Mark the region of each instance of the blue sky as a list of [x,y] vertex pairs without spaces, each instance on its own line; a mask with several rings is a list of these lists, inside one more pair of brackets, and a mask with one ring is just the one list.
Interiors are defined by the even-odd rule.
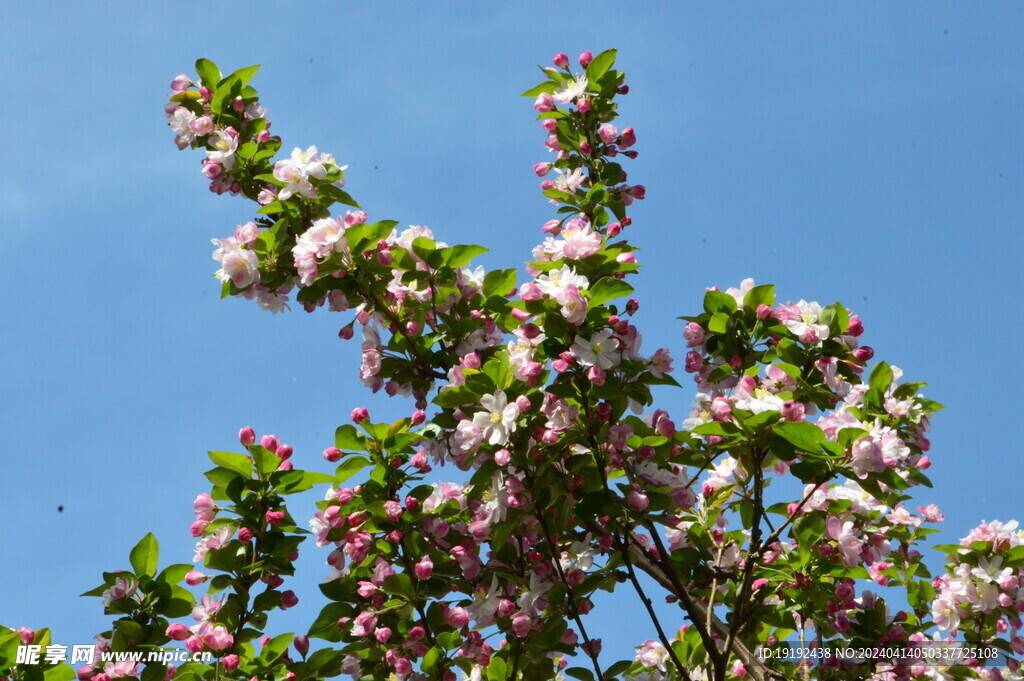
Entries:
[[[100,571],[127,566],[127,551],[147,530],[157,532],[167,563],[191,560],[191,499],[207,488],[205,450],[234,448],[237,428],[248,424],[295,446],[297,465],[315,467],[336,426],[359,404],[382,416],[408,409],[370,397],[355,379],[358,345],[339,342],[340,314],[267,315],[246,301],[219,301],[210,242],[251,217],[250,204],[207,192],[196,152],[177,153],[161,112],[169,81],[203,55],[229,69],[260,62],[256,85],[286,147],[315,144],[348,165],[349,188],[373,217],[429,226],[448,243],[481,243],[493,249],[481,261],[491,268],[525,261],[551,208],[538,194],[531,165],[548,157],[529,102],[516,96],[539,80],[534,66],[556,53],[616,47],[633,90],[622,102],[622,124],[636,127],[640,157],[629,165],[631,181],[648,186],[648,199],[636,207],[630,241],[641,247],[639,289],[646,347],[667,346],[682,358],[679,316],[698,311],[704,288],[753,277],[790,299],[840,300],[863,316],[868,343],[946,406],[932,433],[935,488],[917,497],[946,511],[945,540],[955,540],[980,521],[1021,516],[1019,396],[1024,379],[1019,285],[1022,239],[1024,8],[1015,3],[653,3],[627,8],[583,3],[295,3],[87,3],[9,4],[0,11],[0,42],[5,86],[0,257],[5,300],[0,309],[0,396],[7,522],[0,548],[0,622],[10,626],[53,626],[58,643],[84,643],[108,625],[97,600],[76,597],[99,582]],[[325,554],[308,547],[294,583],[303,603],[273,620],[293,632],[315,617]],[[638,611],[615,602],[597,616],[591,632],[624,656],[644,623]],[[691,395],[671,394],[665,406],[681,419]]]

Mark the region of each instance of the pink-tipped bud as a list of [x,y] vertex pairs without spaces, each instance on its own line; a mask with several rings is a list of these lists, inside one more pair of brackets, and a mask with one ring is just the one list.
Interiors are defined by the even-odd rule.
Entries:
[[531,408],[531,402],[525,395],[521,395],[516,398],[515,402],[517,406],[521,412],[528,412]]
[[579,55],[579,63],[583,68],[587,68],[594,58],[594,56],[590,50],[587,50]]
[[343,327],[339,331],[338,336],[343,340],[349,340],[353,337],[354,333],[352,323]]
[[627,502],[632,509],[637,512],[643,512],[649,505],[649,498],[644,494],[636,490],[632,490],[627,495]]
[[589,99],[585,98],[579,98],[576,102],[576,106],[579,112],[585,114],[589,112],[591,108],[591,103]]
[[177,641],[183,641],[189,638],[193,633],[184,625],[180,623],[172,623],[166,630],[165,634],[170,638]]
[[863,346],[854,350],[852,354],[855,360],[862,363],[869,361],[874,357],[874,350],[869,346]]
[[591,147],[588,141],[585,140],[580,143],[580,151],[583,155],[587,156],[591,155],[592,151]]
[[255,443],[256,436],[255,431],[250,427],[247,426],[241,429],[238,435],[240,443],[244,446],[249,446]]
[[296,650],[301,656],[305,657],[308,652],[310,643],[308,636],[300,635],[295,637],[293,644]]
[[546,175],[551,171],[553,164],[549,162],[541,162],[543,163],[538,163],[533,166],[533,170],[537,176],[542,177]]
[[511,460],[511,456],[510,452],[506,449],[501,449],[494,453],[494,460],[496,464],[502,467],[507,466]]
[[298,604],[299,600],[296,594],[292,590],[282,591],[280,605],[281,609],[288,609]]
[[549,93],[541,93],[536,99],[534,103],[534,109],[541,113],[550,112],[556,108],[552,95]]
[[550,119],[544,119],[541,124],[542,128],[548,132],[553,132],[557,127],[557,120],[548,118]]
[[196,586],[205,582],[210,576],[198,571],[192,570],[187,573],[185,577],[185,582],[190,586]]
[[241,527],[238,532],[238,537],[241,542],[246,543],[250,542],[253,539],[254,535],[253,531],[247,527]]
[[281,444],[277,449],[275,453],[278,457],[284,460],[288,459],[292,456],[293,452],[293,447],[286,444]]
[[356,424],[358,424],[369,418],[369,413],[367,408],[363,407],[360,407],[353,409],[350,415],[351,420]]
[[432,575],[434,565],[432,561],[429,557],[423,557],[414,567],[414,573],[419,580],[428,580]]
[[274,435],[264,435],[260,441],[260,445],[272,453],[276,453],[280,443],[279,439]]
[[225,671],[230,672],[236,670],[240,663],[240,659],[238,655],[234,654],[230,654],[221,658],[220,662]]
[[[564,53],[557,53],[552,59],[553,64],[557,67],[562,68],[567,68],[569,61],[569,57]],[[173,88],[173,82],[172,84],[172,90]]]
[[186,74],[182,73],[173,79],[170,85],[171,90],[177,92],[181,92],[189,88],[192,84],[191,79]]
[[268,510],[265,514],[265,518],[267,523],[271,525],[280,525],[284,521],[285,517],[285,513],[282,511],[278,511]]
[[35,637],[35,631],[27,627],[21,627],[17,629],[18,637],[22,644],[27,646],[33,644]]
[[621,149],[626,149],[636,143],[636,137],[634,128],[630,127],[623,130],[619,138],[618,144]]
[[421,410],[416,410],[411,417],[411,425],[419,425],[425,422],[426,418],[425,412]]

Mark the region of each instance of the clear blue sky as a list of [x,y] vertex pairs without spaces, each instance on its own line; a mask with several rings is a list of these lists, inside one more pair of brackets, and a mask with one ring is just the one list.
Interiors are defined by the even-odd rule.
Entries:
[[[733,286],[745,277],[775,284],[783,297],[842,301],[862,315],[876,354],[931,385],[925,394],[946,404],[933,432],[934,488],[918,498],[943,506],[949,540],[983,520],[1024,516],[1020,494],[1021,293],[1024,85],[1024,6],[1007,2],[635,4],[531,3],[127,3],[7,3],[0,11],[0,51],[4,72],[2,195],[0,370],[5,520],[0,551],[0,622],[10,626],[55,626],[57,643],[84,643],[108,625],[97,600],[76,597],[98,583],[100,571],[127,566],[127,551],[146,531],[155,530],[171,563],[191,560],[191,499],[206,489],[207,449],[232,449],[240,425],[277,434],[295,447],[297,465],[318,466],[320,452],[352,407],[367,404],[378,416],[405,406],[383,407],[354,380],[358,346],[337,340],[341,315],[294,313],[273,317],[242,301],[219,301],[210,241],[252,216],[249,203],[208,193],[196,152],[177,153],[161,111],[171,78],[205,55],[228,69],[261,62],[256,84],[286,147],[315,144],[348,165],[349,188],[374,217],[430,226],[442,240],[488,245],[487,266],[515,266],[527,257],[551,208],[538,194],[530,165],[548,157],[529,102],[516,96],[539,80],[535,67],[555,53],[617,47],[633,90],[622,102],[623,123],[637,128],[641,158],[630,164],[631,180],[649,187],[631,233],[645,268],[638,282],[647,347],[667,346],[682,358],[678,315],[697,311],[706,285]],[[315,584],[326,572],[323,552],[308,547],[295,583],[303,603],[275,620],[292,632],[320,611]],[[593,632],[624,655],[642,624],[639,614],[612,604],[597,617]],[[682,419],[690,394],[675,394],[667,406]]]

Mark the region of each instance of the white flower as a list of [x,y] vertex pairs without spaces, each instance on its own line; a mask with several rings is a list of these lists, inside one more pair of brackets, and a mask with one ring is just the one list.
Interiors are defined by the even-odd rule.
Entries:
[[521,412],[515,403],[508,403],[507,397],[503,391],[499,391],[491,395],[485,395],[481,397],[481,404],[484,409],[473,416],[473,425],[480,429],[483,439],[491,445],[501,445],[507,443],[510,432],[515,430],[516,426],[515,422]]
[[552,94],[554,100],[563,103],[569,102],[584,95],[588,86],[588,81],[585,74],[576,74],[573,80],[564,81]]
[[316,179],[323,179],[326,174],[326,169],[323,163],[316,158],[317,150],[316,146],[311,146],[304,151],[299,148],[294,148],[289,159],[276,162],[272,173],[276,179],[285,183],[278,193],[279,199],[286,200],[297,193],[309,198],[315,198],[317,194],[315,189],[309,181],[310,176]]
[[211,162],[217,163],[227,169],[231,169],[235,161],[235,153],[237,149],[238,143],[237,137],[232,135],[224,130],[220,130],[210,138],[209,142],[213,148],[206,151],[207,157]]
[[536,278],[535,283],[543,294],[552,298],[560,303],[564,303],[563,294],[568,287],[574,286],[581,291],[589,289],[589,280],[584,276],[577,274],[575,268],[569,265],[565,265]]
[[576,168],[571,171],[556,170],[559,174],[555,181],[555,188],[570,193],[574,193],[587,181],[587,177],[583,172],[581,168]]
[[571,347],[571,352],[583,366],[597,366],[606,370],[618,364],[621,358],[618,350],[617,343],[612,337],[612,332],[604,329],[594,334],[589,340],[578,336]]
[[821,306],[815,302],[808,302],[802,299],[794,305],[798,310],[796,319],[790,319],[783,322],[787,329],[798,337],[802,337],[807,330],[812,329],[819,340],[826,340],[829,336],[828,325],[816,323],[821,312]]
[[194,114],[184,107],[178,107],[173,113],[170,118],[169,125],[172,131],[176,133],[176,142],[182,146],[186,146],[192,142],[195,138],[195,132],[191,129],[190,125],[196,118]]

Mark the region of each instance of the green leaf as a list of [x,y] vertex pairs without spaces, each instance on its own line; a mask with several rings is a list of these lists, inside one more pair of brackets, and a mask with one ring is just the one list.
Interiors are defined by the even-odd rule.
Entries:
[[365,451],[365,442],[364,438],[352,424],[345,424],[336,428],[335,439],[335,445],[338,449],[353,451]]
[[721,291],[710,290],[705,293],[704,302],[704,310],[709,313],[722,312],[730,313],[736,310],[737,308],[735,299],[730,295]]
[[566,674],[581,681],[594,681],[594,675],[590,670],[582,667],[572,667],[565,670]]
[[743,304],[744,308],[754,310],[761,304],[767,305],[770,307],[774,305],[775,301],[775,292],[774,285],[768,284],[756,286],[749,290],[744,299]]
[[454,269],[465,265],[478,255],[486,252],[490,249],[476,245],[457,245],[445,248],[440,251],[443,257],[443,262]]
[[558,84],[554,81],[549,80],[541,83],[534,87],[522,93],[521,96],[535,98],[543,93],[553,93],[558,86]]
[[334,483],[341,483],[350,478],[370,464],[370,461],[360,456],[349,456],[337,467],[334,479]]
[[250,476],[252,471],[253,465],[249,458],[242,454],[228,452],[214,451],[208,452],[209,458],[217,465],[239,473],[246,477]]
[[591,306],[601,305],[610,300],[628,295],[633,293],[634,289],[630,284],[622,280],[611,277],[604,277],[596,282],[590,290],[588,296],[588,300]]
[[294,633],[284,633],[275,637],[263,647],[260,656],[266,661],[271,662],[281,656],[288,648],[294,638]]
[[728,314],[721,312],[715,312],[712,316],[708,323],[708,330],[713,333],[724,334],[726,330],[729,318]]
[[221,74],[219,69],[214,62],[204,58],[199,58],[195,64],[195,69],[201,80],[201,84],[207,88],[214,89],[221,80]]
[[229,77],[235,77],[238,79],[242,86],[248,85],[261,66],[257,64],[238,69],[232,73]]
[[586,68],[586,74],[588,81],[593,82],[599,80],[614,64],[617,54],[615,48],[599,53]]
[[882,361],[877,364],[871,371],[869,379],[869,387],[878,389],[884,393],[889,387],[893,380],[893,373],[891,367],[886,362]]
[[816,425],[804,422],[784,422],[776,424],[773,428],[774,432],[782,437],[799,449],[813,453],[818,453],[821,449],[821,443],[826,440],[824,432]]
[[192,564],[173,564],[163,569],[157,577],[157,580],[169,584],[178,584],[183,580],[188,572],[195,569]]
[[488,681],[503,681],[507,678],[508,671],[506,663],[502,658],[493,655],[487,668],[487,675]]
[[492,270],[485,275],[483,285],[483,295],[487,297],[494,295],[504,296],[511,292],[516,285],[517,278],[515,269],[504,269],[500,270]]
[[157,539],[152,533],[148,533],[142,539],[130,552],[130,563],[137,576],[147,575],[152,576],[156,575],[159,553],[159,548]]
[[76,671],[69,665],[64,663],[60,663],[43,671],[42,677],[44,681],[69,681],[76,678]]

